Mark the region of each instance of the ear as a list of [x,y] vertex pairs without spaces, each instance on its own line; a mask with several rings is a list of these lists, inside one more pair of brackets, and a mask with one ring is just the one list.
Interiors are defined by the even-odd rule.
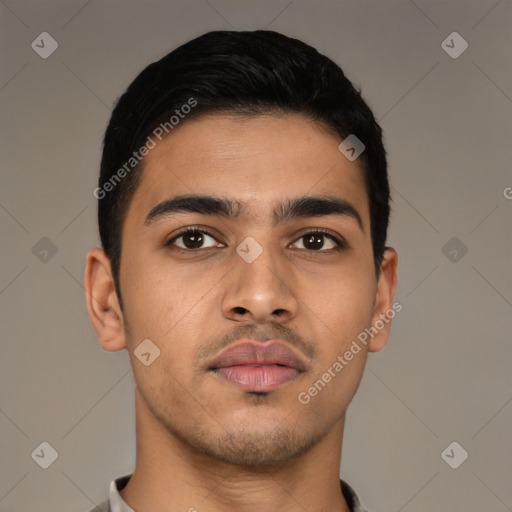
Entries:
[[368,352],[377,352],[383,349],[387,341],[389,336],[391,324],[391,319],[403,308],[399,303],[393,308],[393,304],[397,283],[397,272],[398,256],[396,251],[392,248],[387,247],[384,252],[383,259],[380,269],[380,273],[377,285],[375,302],[372,317],[372,321],[370,329],[372,333],[376,332],[368,345]]
[[96,247],[87,254],[84,283],[86,302],[90,320],[97,334],[101,347],[108,351],[118,351],[126,348],[126,340],[123,316],[115,289],[111,268],[110,260],[102,248]]

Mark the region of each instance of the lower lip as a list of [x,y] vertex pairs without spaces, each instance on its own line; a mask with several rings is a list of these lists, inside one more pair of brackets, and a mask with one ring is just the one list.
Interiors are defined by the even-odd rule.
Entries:
[[219,368],[214,370],[219,376],[237,386],[247,391],[262,392],[272,391],[280,386],[297,378],[300,373],[297,369],[284,366],[274,365],[259,366],[243,365],[234,366]]

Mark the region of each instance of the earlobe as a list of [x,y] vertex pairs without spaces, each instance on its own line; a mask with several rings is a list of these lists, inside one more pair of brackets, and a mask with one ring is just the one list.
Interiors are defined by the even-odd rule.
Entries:
[[126,348],[126,339],[123,318],[115,288],[111,270],[110,260],[104,251],[100,247],[90,250],[87,255],[84,279],[85,297],[90,320],[97,334],[100,344],[105,351],[118,351]]
[[380,268],[380,273],[377,285],[375,303],[372,318],[373,337],[368,346],[369,352],[377,352],[383,349],[386,344],[389,337],[391,322],[397,311],[393,306],[395,293],[397,284],[397,273],[398,255],[394,248],[386,248]]

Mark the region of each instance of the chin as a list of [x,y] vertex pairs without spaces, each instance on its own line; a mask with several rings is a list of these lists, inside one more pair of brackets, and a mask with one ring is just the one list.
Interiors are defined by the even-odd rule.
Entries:
[[233,465],[249,467],[275,465],[299,457],[307,452],[327,434],[297,432],[292,429],[279,428],[279,425],[271,430],[262,429],[258,432],[245,430],[226,433],[221,437],[215,439],[210,436],[203,436],[191,443],[195,448],[212,458]]

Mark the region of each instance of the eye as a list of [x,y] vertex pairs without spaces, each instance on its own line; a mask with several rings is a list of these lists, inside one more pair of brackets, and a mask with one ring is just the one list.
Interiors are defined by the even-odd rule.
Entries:
[[302,235],[295,244],[296,248],[319,252],[325,252],[329,250],[333,250],[338,251],[347,247],[346,242],[323,230],[314,230]]
[[[292,247],[296,249],[318,252],[322,252],[339,251],[348,247],[345,241],[335,236],[326,230],[316,229],[301,235],[297,241],[292,244]],[[188,227],[170,239],[165,245],[168,246],[174,246],[185,251],[194,251],[216,247],[224,247],[224,244],[218,242],[214,236],[208,230]]]
[[[170,246],[174,245],[181,249],[190,250],[194,250],[208,248],[218,246],[219,242],[207,231],[194,228],[187,228],[187,229],[176,235],[167,242],[165,246]],[[202,245],[206,243],[209,245]]]

